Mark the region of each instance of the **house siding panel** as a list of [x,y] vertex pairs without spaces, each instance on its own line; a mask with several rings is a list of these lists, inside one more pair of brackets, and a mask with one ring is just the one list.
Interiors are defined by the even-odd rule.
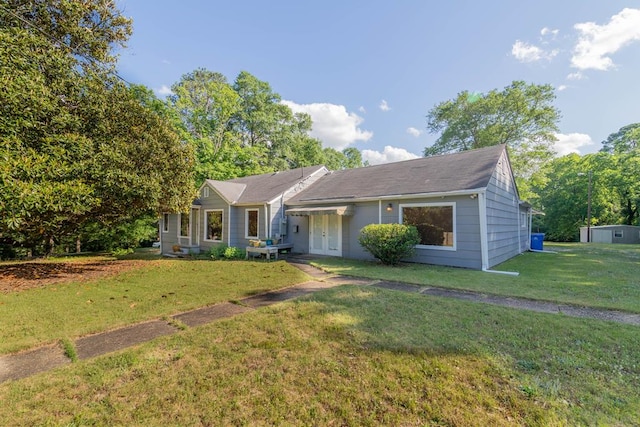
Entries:
[[[478,269],[481,268],[479,222],[477,199],[471,199],[467,196],[462,197],[430,198],[420,198],[391,201],[393,208],[392,212],[387,212],[386,207],[390,201],[386,200],[381,203],[377,202],[356,203],[354,216],[343,218],[343,256],[347,258],[362,259],[375,259],[362,248],[358,241],[359,232],[365,225],[377,223],[381,217],[383,223],[397,223],[401,221],[399,217],[399,204],[420,203],[456,203],[456,251],[447,250],[418,248],[414,257],[407,261]],[[378,215],[380,206],[382,210],[382,215]]]
[[361,229],[367,225],[372,224],[377,224],[379,221],[379,204],[376,200],[375,202],[355,203],[354,216],[343,217],[343,257],[357,259],[374,259],[371,255],[363,249],[358,240]]
[[[200,199],[201,207],[199,215],[200,231],[200,243],[201,251],[205,252],[210,250],[213,247],[224,243],[228,244],[229,240],[228,231],[229,220],[228,216],[228,204],[214,191],[209,188],[208,197],[205,197],[204,189],[201,190]],[[205,241],[207,231],[205,218],[207,210],[214,210],[212,209],[223,210],[223,242]]]
[[520,210],[519,201],[514,179],[504,153],[491,178],[486,190],[487,208],[487,232],[488,254],[488,268],[501,263],[523,251],[522,240],[523,231],[520,226],[519,221]]

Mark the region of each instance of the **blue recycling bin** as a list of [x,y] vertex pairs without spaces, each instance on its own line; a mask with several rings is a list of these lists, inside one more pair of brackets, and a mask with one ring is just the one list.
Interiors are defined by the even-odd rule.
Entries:
[[544,233],[531,233],[531,249],[534,250],[538,250],[542,251],[543,247]]

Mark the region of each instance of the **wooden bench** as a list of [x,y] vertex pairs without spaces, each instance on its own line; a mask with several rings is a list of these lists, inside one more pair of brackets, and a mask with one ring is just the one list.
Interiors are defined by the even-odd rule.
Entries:
[[267,259],[270,260],[272,254],[275,255],[275,260],[278,260],[278,256],[279,250],[290,249],[294,248],[292,243],[285,243],[281,244],[269,246],[261,247],[246,246],[246,255],[245,259],[249,259],[249,253],[265,254]]
[[258,247],[246,246],[246,258],[244,259],[249,259],[249,253],[265,254],[268,260],[270,260],[273,253],[275,256],[275,260],[279,259],[278,258],[278,246],[272,246]]

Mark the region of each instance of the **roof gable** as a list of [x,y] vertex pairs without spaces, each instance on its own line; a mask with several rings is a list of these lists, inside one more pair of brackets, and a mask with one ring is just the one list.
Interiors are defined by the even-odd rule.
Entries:
[[241,184],[247,186],[237,201],[240,204],[261,204],[268,203],[310,176],[319,173],[326,173],[329,171],[322,165],[294,169],[238,178],[227,181],[229,183]]
[[294,169],[290,170],[250,176],[233,179],[226,181],[206,180],[203,186],[207,185],[215,191],[229,204],[262,204],[269,203],[273,200],[314,174],[323,174],[329,171],[322,165],[314,166]]
[[204,183],[216,191],[227,203],[232,204],[236,203],[246,188],[246,185],[224,181],[211,180],[207,179]]
[[505,145],[499,145],[456,153],[353,169],[349,169],[333,172],[321,178],[315,183],[291,199],[288,204],[321,201],[382,197],[386,196],[437,193],[482,189],[487,187],[498,162],[505,151]]

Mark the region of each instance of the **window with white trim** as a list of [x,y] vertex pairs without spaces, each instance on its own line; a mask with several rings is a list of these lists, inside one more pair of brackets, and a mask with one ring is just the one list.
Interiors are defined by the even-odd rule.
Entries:
[[208,198],[209,196],[209,187],[204,187],[202,191],[202,197],[204,198]]
[[190,216],[188,212],[184,213],[179,214],[179,237],[189,237],[190,221]]
[[614,230],[614,238],[623,238],[623,230]]
[[521,228],[526,228],[528,224],[527,223],[527,215],[525,212],[521,212],[520,216],[520,220],[521,224],[520,223]]
[[456,207],[455,203],[417,203],[400,205],[400,219],[403,224],[410,225],[414,225],[418,230],[420,237],[420,242],[417,247],[440,249],[455,250],[456,246],[456,226],[455,215]]
[[259,235],[259,209],[245,209],[245,238],[257,239]]
[[170,215],[167,213],[163,213],[162,226],[162,231],[163,233],[167,233],[169,230],[169,219]]
[[205,233],[204,240],[209,241],[223,241],[223,210],[219,209],[214,210],[205,210]]

